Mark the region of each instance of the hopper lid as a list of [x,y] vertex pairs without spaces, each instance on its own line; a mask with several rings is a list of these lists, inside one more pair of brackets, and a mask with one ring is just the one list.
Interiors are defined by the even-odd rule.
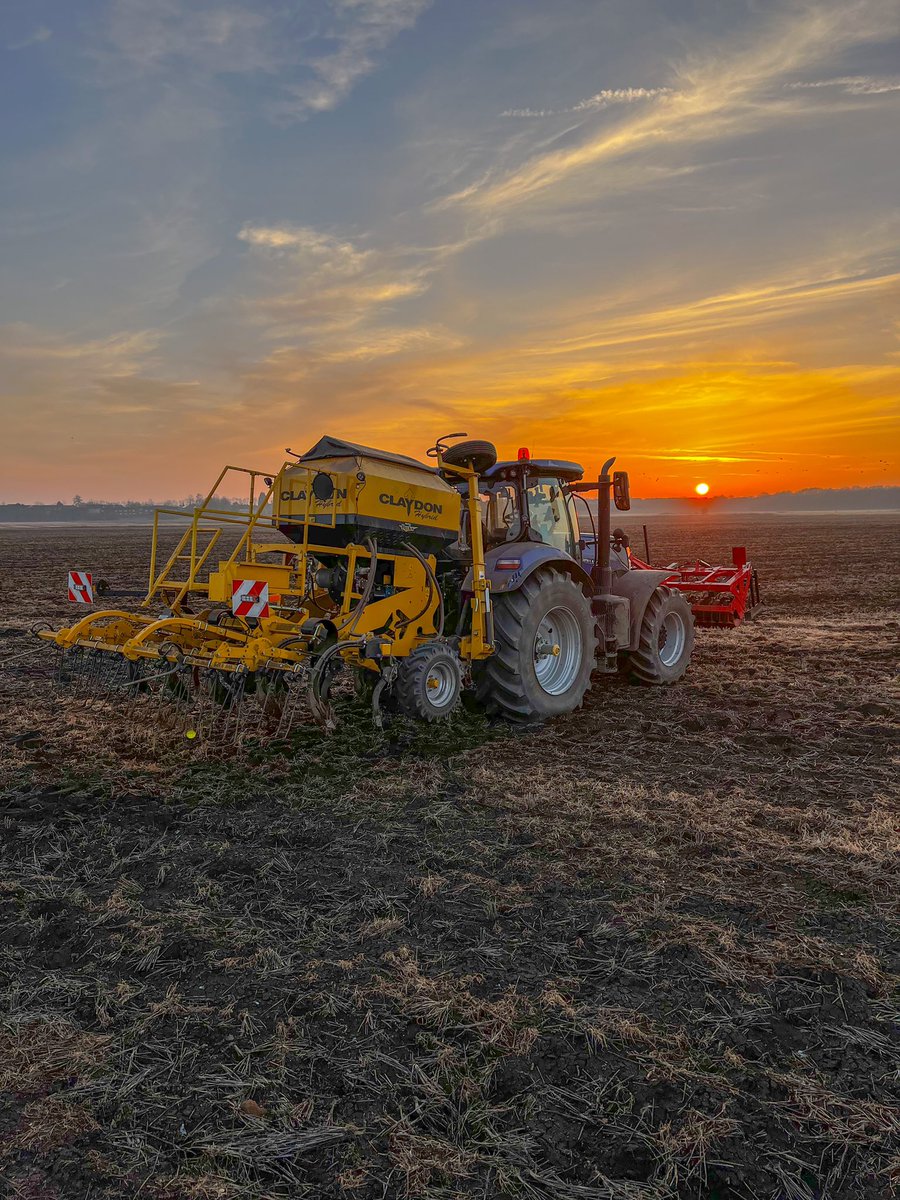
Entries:
[[357,456],[407,466],[435,473],[435,469],[411,457],[365,446],[327,435],[321,438],[312,448],[299,458],[299,463],[324,458],[347,456]]

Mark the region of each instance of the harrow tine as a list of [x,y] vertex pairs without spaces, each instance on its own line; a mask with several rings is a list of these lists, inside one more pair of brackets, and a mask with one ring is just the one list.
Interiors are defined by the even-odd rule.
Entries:
[[89,701],[95,700],[101,687],[103,663],[101,654],[97,651],[88,651],[85,657],[85,667],[83,675],[84,690]]
[[209,694],[208,671],[201,671],[195,696],[193,729],[196,734],[197,743],[204,748],[208,745],[213,723],[213,706]]
[[143,661],[128,663],[127,677],[122,686],[123,714],[127,722],[131,724],[136,723],[136,714],[145,698],[146,686],[144,679],[146,672]]
[[236,680],[232,702],[227,711],[225,727],[225,736],[227,744],[236,750],[240,748],[244,731],[247,705],[247,691],[249,676],[246,672],[236,673]]
[[241,745],[248,741],[269,739],[282,709],[283,696],[277,680],[273,678],[273,671],[261,670],[246,678],[238,718],[238,740]]
[[290,697],[287,676],[283,671],[273,670],[268,673],[266,685],[261,704],[264,727],[271,738],[281,726],[285,709],[289,702]]
[[319,656],[311,670],[307,690],[307,697],[310,709],[315,719],[329,733],[334,731],[338,725],[335,711],[329,700],[330,689],[335,677],[343,664],[335,658],[342,648],[337,642]]
[[218,672],[208,672],[204,677],[198,704],[198,736],[202,738],[205,747],[209,748],[224,741],[230,709],[237,700],[227,680]]
[[185,726],[185,708],[190,696],[185,666],[180,661],[172,662],[162,654],[160,658],[150,661],[145,659],[134,662],[125,662],[117,676],[112,680],[114,697],[123,704],[119,711],[130,728],[132,744],[158,756],[170,749],[174,735]]
[[55,651],[54,676],[53,676],[55,687],[62,688],[66,683],[66,664],[67,658],[72,652],[56,646]]
[[232,674],[204,668],[198,677],[194,695],[195,730],[207,753],[214,747],[235,747],[239,740],[245,685],[245,675],[236,672]]
[[60,659],[59,682],[63,685],[68,686],[75,697],[80,697],[84,692],[87,667],[86,662],[87,655],[83,647],[75,647],[68,650],[62,651]]
[[277,724],[274,731],[274,738],[278,741],[284,741],[288,739],[295,720],[298,698],[302,695],[303,689],[302,673],[292,670],[284,673],[283,678],[284,694]]
[[196,735],[195,746],[202,757],[210,757],[214,749],[220,750],[225,743],[223,736],[227,720],[227,711],[233,702],[233,698],[219,677],[219,673],[208,668],[195,668],[195,684],[192,693],[191,723],[185,734],[192,732]]
[[99,698],[108,701],[118,700],[127,681],[128,675],[128,662],[117,655],[113,655],[103,652],[98,652],[101,660],[97,665],[97,681]]

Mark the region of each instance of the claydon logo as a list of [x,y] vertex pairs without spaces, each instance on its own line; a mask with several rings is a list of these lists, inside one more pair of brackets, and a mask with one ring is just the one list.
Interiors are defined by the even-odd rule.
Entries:
[[416,517],[420,519],[434,519],[442,513],[443,505],[433,502],[425,501],[409,496],[394,496],[385,492],[379,496],[379,503],[403,509],[408,517]]
[[[301,501],[305,501],[308,493],[303,489],[297,491],[286,489],[281,492],[280,497],[282,502]],[[348,492],[346,488],[335,488],[335,494],[338,500],[346,499]],[[331,498],[324,500],[314,496],[313,498],[318,505],[330,505],[332,502]]]

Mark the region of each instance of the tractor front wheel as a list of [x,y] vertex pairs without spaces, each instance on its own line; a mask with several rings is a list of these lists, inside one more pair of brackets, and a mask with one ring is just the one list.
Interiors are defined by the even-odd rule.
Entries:
[[681,593],[661,585],[652,594],[645,610],[641,626],[639,647],[628,655],[627,664],[631,678],[636,682],[647,685],[663,685],[675,683],[683,677],[690,662],[694,641],[694,617],[689,603]]
[[495,653],[475,667],[477,695],[488,711],[519,723],[547,719],[578,709],[588,688],[595,660],[596,638],[591,606],[580,585],[561,570],[543,569],[526,579],[520,589],[494,596]]

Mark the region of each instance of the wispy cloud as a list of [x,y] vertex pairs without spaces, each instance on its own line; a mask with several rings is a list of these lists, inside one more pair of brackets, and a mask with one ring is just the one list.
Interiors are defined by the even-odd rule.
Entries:
[[52,31],[48,26],[40,25],[24,38],[8,43],[6,48],[11,51],[17,51],[46,41],[52,37]]
[[872,276],[817,279],[803,284],[784,280],[705,297],[658,309],[647,309],[625,316],[592,314],[590,332],[576,335],[572,329],[566,337],[560,330],[532,348],[530,354],[567,356],[577,352],[630,348],[648,342],[681,342],[701,336],[705,339],[730,330],[745,330],[753,323],[773,325],[788,318],[822,311],[824,307],[862,300],[868,296],[891,296],[900,293],[900,271]]
[[121,79],[124,72],[148,74],[192,64],[192,70],[206,74],[237,73],[273,70],[282,53],[268,12],[262,7],[239,3],[223,4],[216,0],[155,0],[151,5],[139,0],[112,0],[104,43],[95,52],[111,79]]
[[835,78],[811,81],[797,81],[786,83],[785,87],[792,90],[829,88],[838,89],[850,95],[876,95],[895,92],[900,92],[900,78],[865,76],[843,76]]
[[370,257],[370,253],[359,249],[351,242],[312,228],[287,225],[267,226],[248,224],[239,231],[238,238],[252,247],[276,253],[289,254],[296,259],[304,260],[331,274],[352,274],[361,271]]
[[43,370],[53,374],[60,364],[66,372],[79,375],[79,381],[109,377],[123,377],[136,374],[148,364],[159,343],[159,335],[152,331],[127,332],[102,338],[80,341],[47,331],[22,322],[0,326],[0,359],[6,367],[0,377],[4,393],[12,391],[23,379],[38,380]]
[[206,0],[113,0],[105,48],[97,52],[107,77],[119,81],[124,70],[155,74],[189,65],[194,72],[208,76],[255,73],[269,78],[272,97],[268,113],[280,121],[302,120],[315,113],[331,110],[350,94],[357,82],[377,68],[380,56],[401,32],[411,28],[432,0],[288,0],[284,3]]
[[[447,200],[493,212],[523,204],[587,170],[657,148],[696,145],[730,136],[741,136],[784,118],[786,112],[764,97],[772,88],[853,46],[889,37],[900,30],[900,10],[892,0],[843,0],[839,3],[795,6],[772,20],[763,33],[755,29],[754,37],[678,65],[673,93],[660,98],[660,104],[572,146],[534,155],[500,178],[493,172],[482,185],[466,188]],[[596,187],[590,193],[596,201]]]
[[424,293],[435,265],[427,254],[402,248],[392,250],[364,248],[347,239],[309,227],[246,225],[237,236],[264,259],[258,278],[258,294],[247,304],[252,317],[274,339],[302,340],[303,344],[330,358],[350,359],[388,353],[437,337],[433,330],[424,336],[417,323],[405,329],[385,326],[385,314],[403,301]]
[[288,98],[273,105],[273,112],[284,119],[300,119],[335,108],[352,90],[358,81],[376,69],[378,56],[403,32],[412,27],[431,0],[330,0],[331,22],[325,38],[334,48],[325,53],[306,53],[302,60],[310,74],[310,79],[287,88]]
[[540,118],[561,115],[569,115],[601,110],[614,105],[629,104],[672,94],[672,89],[665,87],[629,87],[614,89],[603,89],[589,97],[581,100],[571,106],[560,109],[546,109],[518,108],[508,109],[501,113],[501,117]]

